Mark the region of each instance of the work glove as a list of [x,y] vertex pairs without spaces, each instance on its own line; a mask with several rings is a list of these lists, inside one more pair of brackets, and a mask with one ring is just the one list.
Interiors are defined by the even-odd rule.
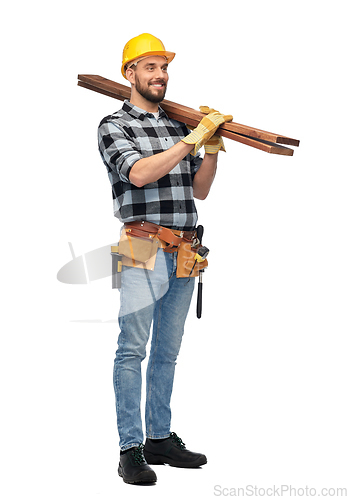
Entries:
[[[224,145],[223,138],[219,135],[215,134],[204,144],[205,152],[205,153],[210,154],[215,154],[219,151],[221,150],[225,152],[226,152]],[[200,106],[200,111],[205,114],[208,114],[213,112],[217,112],[216,110],[207,106]],[[233,121],[233,116],[232,118],[228,121]]]
[[194,156],[201,147],[213,136],[215,132],[221,124],[227,121],[230,121],[234,118],[230,115],[223,115],[216,111],[209,113],[204,117],[202,119],[196,128],[192,130],[192,132],[183,139],[181,140],[187,144],[193,144],[194,147],[191,153]]

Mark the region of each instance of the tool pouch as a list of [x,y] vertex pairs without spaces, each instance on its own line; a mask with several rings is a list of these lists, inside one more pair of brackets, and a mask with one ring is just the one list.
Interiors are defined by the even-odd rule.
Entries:
[[119,245],[119,252],[122,256],[122,266],[144,268],[150,270],[154,270],[157,253],[158,248],[162,248],[164,252],[173,252],[177,251],[177,267],[176,276],[186,278],[199,276],[199,271],[207,267],[208,263],[206,259],[199,263],[195,258],[197,251],[202,245],[192,247],[192,241],[176,235],[169,229],[153,224],[154,227],[142,223],[135,226],[130,224],[122,229]]
[[144,268],[152,271],[154,268],[157,252],[159,245],[159,241],[151,235],[143,237],[133,236],[123,229],[121,233],[119,244],[119,252],[122,256],[122,265],[130,267],[135,267]]
[[208,263],[207,259],[201,262],[196,261],[195,256],[199,247],[197,248],[191,248],[191,242],[187,242],[183,241],[178,249],[177,260],[177,268],[176,275],[178,278],[185,277],[199,277],[199,271],[207,267]]

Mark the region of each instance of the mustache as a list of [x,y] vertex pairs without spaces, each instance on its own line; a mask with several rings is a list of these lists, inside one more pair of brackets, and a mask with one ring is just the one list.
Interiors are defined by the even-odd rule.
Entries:
[[161,79],[157,79],[157,80],[150,81],[149,84],[149,85],[154,84],[161,84],[165,86],[166,86],[166,84],[165,80]]

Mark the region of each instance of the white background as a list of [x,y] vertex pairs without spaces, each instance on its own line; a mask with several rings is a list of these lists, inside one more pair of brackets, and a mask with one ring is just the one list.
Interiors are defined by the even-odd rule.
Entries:
[[[7,7],[2,19],[2,128],[1,169],[2,257],[1,410],[2,497],[8,499],[82,499],[147,498],[214,498],[223,487],[226,494],[234,487],[289,485],[296,488],[347,487],[347,285],[348,281],[347,192],[347,46],[345,1],[298,1],[222,1],[218,3],[83,1],[41,2],[36,0]],[[271,155],[226,139],[227,153],[220,153],[218,174],[208,200],[197,203],[206,245],[210,248],[209,270],[204,275],[203,319],[195,319],[195,296],[178,362],[173,398],[173,428],[191,450],[206,452],[209,464],[196,471],[157,467],[158,485],[146,488],[127,485],[117,476],[118,444],[111,371],[117,342],[118,291],[112,290],[109,278],[81,286],[58,283],[57,272],[72,256],[67,242],[72,242],[76,256],[116,241],[120,225],[113,216],[110,184],[97,149],[97,125],[104,116],[120,108],[121,102],[76,86],[78,73],[97,74],[125,84],[120,72],[122,49],[127,40],[146,31],[158,36],[176,56],[171,65],[167,99],[196,108],[204,104],[234,115],[234,121],[301,139],[293,157]]]

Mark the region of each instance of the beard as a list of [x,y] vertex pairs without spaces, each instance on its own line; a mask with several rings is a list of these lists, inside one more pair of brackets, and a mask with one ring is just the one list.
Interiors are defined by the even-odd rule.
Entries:
[[137,76],[135,74],[135,87],[138,93],[144,98],[149,101],[153,103],[159,103],[164,99],[166,91],[166,83],[162,80],[158,81],[158,83],[162,83],[164,86],[160,89],[156,90],[147,84],[142,85],[139,80]]

